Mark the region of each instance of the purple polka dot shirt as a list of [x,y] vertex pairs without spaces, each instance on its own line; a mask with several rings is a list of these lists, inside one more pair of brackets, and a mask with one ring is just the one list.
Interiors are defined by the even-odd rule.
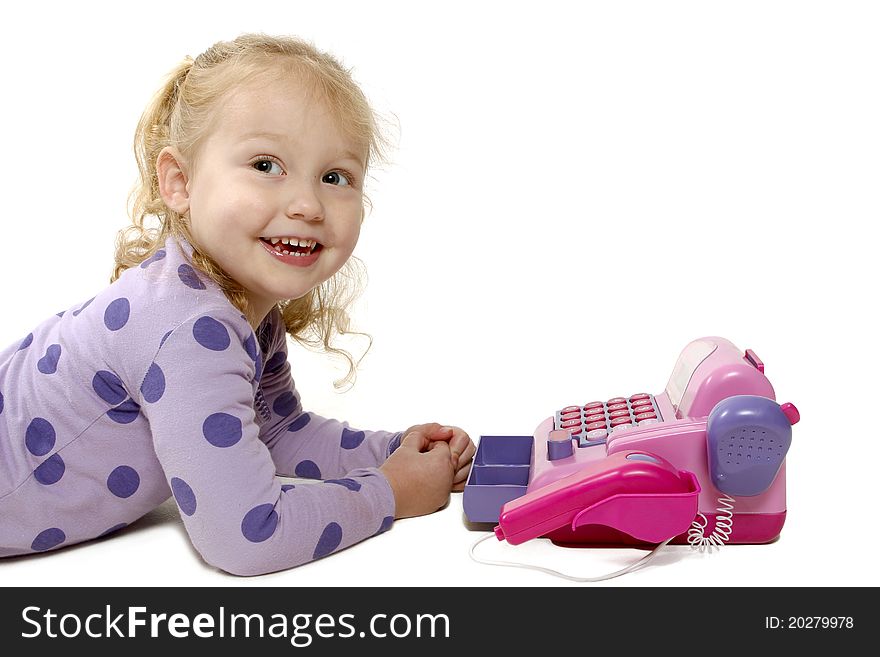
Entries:
[[[119,279],[94,298],[50,318],[21,340],[0,351],[0,557],[42,552],[117,532],[173,496],[193,545],[208,563],[233,574],[255,575],[284,569],[325,556],[390,528],[395,508],[391,488],[377,468],[400,443],[401,433],[356,430],[344,423],[303,411],[291,374],[280,312],[275,308],[255,332],[217,287],[190,265],[191,246],[170,237],[163,249],[137,267],[125,271]],[[276,475],[324,480],[312,485],[283,485]]]

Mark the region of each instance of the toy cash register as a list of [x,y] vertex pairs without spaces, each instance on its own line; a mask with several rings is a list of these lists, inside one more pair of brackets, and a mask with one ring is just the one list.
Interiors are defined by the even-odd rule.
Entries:
[[741,351],[725,338],[707,337],[690,342],[681,353],[662,394],[641,393],[564,406],[542,422],[531,436],[482,436],[464,492],[464,511],[471,522],[495,522],[495,536],[514,545],[542,535],[561,545],[644,545],[667,541],[707,546],[729,543],[766,543],[779,536],[786,517],[785,457],[791,442],[791,427],[800,417],[793,403],[778,404],[761,360],[752,350]]

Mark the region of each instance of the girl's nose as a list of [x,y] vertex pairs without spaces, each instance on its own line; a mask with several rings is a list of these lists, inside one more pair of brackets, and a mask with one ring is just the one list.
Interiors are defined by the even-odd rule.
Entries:
[[324,212],[322,203],[318,197],[313,180],[302,180],[298,182],[289,181],[286,215],[291,218],[300,218],[307,221],[322,221]]

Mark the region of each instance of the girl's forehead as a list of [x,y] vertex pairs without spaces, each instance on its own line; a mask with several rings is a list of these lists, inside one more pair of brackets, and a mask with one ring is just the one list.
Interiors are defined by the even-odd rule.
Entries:
[[279,126],[290,125],[293,120],[316,121],[328,109],[310,97],[305,91],[289,83],[280,83],[275,85],[243,86],[232,89],[221,99],[216,108],[218,125],[232,131],[244,124],[255,123]]
[[340,111],[335,111],[328,99],[315,92],[311,87],[293,78],[268,82],[244,84],[230,90],[218,104],[214,124],[215,131],[232,138],[240,138],[246,134],[261,133],[296,136],[305,131],[315,131],[346,144],[350,148],[359,145],[345,128],[346,122]]

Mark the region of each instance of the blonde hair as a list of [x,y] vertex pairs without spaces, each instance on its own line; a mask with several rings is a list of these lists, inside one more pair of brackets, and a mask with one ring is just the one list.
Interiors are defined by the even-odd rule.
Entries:
[[[134,150],[140,176],[128,199],[132,224],[119,231],[116,241],[113,282],[127,269],[138,265],[156,252],[170,235],[185,238],[193,247],[192,261],[195,267],[217,283],[231,303],[247,316],[248,304],[244,288],[227,274],[193,239],[184,217],[166,206],[160,195],[156,164],[159,153],[167,146],[175,146],[188,161],[195,161],[200,146],[212,129],[218,103],[237,86],[267,76],[298,75],[325,103],[346,135],[365,148],[367,170],[377,161],[383,161],[388,143],[379,126],[379,119],[351,75],[333,56],[319,51],[311,44],[293,37],[248,33],[229,41],[219,41],[194,59],[188,56],[172,70],[140,118],[134,137]],[[338,273],[301,298],[282,301],[278,304],[288,333],[304,346],[323,349],[346,358],[349,365],[348,375],[334,384],[337,388],[354,381],[356,364],[349,352],[330,345],[331,339],[336,333],[366,335],[349,330],[348,308],[363,288],[365,275],[362,263],[353,256]],[[149,227],[146,222],[152,216],[159,220],[159,227]]]

